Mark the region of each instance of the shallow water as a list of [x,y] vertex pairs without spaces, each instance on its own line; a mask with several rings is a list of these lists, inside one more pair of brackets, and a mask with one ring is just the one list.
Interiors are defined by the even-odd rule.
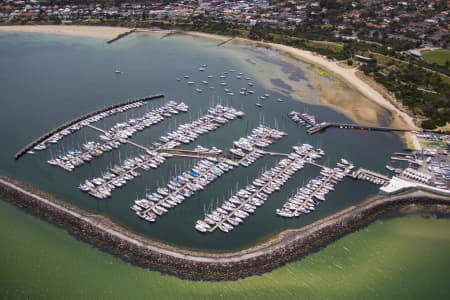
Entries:
[[[323,148],[327,156],[319,162],[332,166],[343,156],[358,165],[384,173],[384,167],[392,153],[403,148],[400,140],[396,135],[378,132],[342,131],[332,129],[312,137],[286,117],[290,110],[304,110],[317,115],[321,120],[348,121],[344,116],[324,107],[309,105],[295,101],[269,90],[258,81],[262,75],[274,80],[275,73],[294,71],[275,61],[268,51],[235,44],[217,47],[215,41],[184,36],[176,36],[160,40],[158,36],[137,34],[109,45],[98,39],[21,33],[13,34],[1,33],[0,38],[0,84],[2,109],[0,113],[0,138],[3,142],[0,154],[0,171],[28,182],[84,209],[102,213],[131,230],[165,242],[185,247],[220,251],[243,248],[268,238],[284,229],[300,227],[361,201],[377,192],[378,188],[372,184],[345,179],[314,213],[297,219],[286,220],[276,216],[275,212],[299,186],[320,173],[317,168],[309,166],[296,174],[280,192],[272,194],[266,204],[231,233],[225,234],[219,231],[204,236],[193,229],[195,221],[203,217],[204,211],[225,200],[231,192],[251,181],[263,170],[274,165],[280,157],[264,157],[247,168],[241,167],[230,172],[159,219],[155,225],[139,220],[129,207],[136,198],[165,184],[169,178],[192,165],[196,159],[173,158],[158,169],[146,172],[122,189],[115,191],[111,199],[99,201],[78,190],[77,185],[85,179],[97,176],[113,163],[140,152],[131,146],[124,146],[70,173],[46,164],[51,155],[78,146],[97,134],[87,127],[45,151],[14,161],[13,156],[17,150],[41,134],[72,118],[131,97],[164,92],[167,98],[150,102],[144,108],[97,122],[97,127],[108,128],[118,121],[143,114],[147,110],[161,105],[168,99],[183,101],[190,106],[190,112],[173,117],[134,136],[132,140],[146,146],[166,132],[205,113],[208,107],[216,103],[231,105],[248,113],[243,119],[233,121],[214,132],[205,135],[184,148],[191,149],[196,145],[215,146],[225,150],[232,146],[232,141],[246,135],[261,122],[286,131],[289,135],[273,145],[267,150],[288,153],[293,145],[307,143]],[[230,68],[253,78],[255,96],[240,96],[237,91],[246,84],[243,79],[229,78],[225,80],[237,96],[226,96],[217,76]],[[255,106],[256,97],[268,91],[271,95],[261,109]],[[198,84],[191,87],[174,79],[187,74]],[[194,92],[204,79],[216,89],[203,88],[203,93]],[[295,75],[298,80],[308,81],[299,70]],[[207,72],[199,72],[198,66],[208,64]],[[286,100],[282,104],[275,101],[278,96]],[[119,76],[113,72],[118,68],[124,73]],[[209,74],[215,75],[215,79],[206,79]],[[313,98],[318,94],[312,93],[307,96]]]

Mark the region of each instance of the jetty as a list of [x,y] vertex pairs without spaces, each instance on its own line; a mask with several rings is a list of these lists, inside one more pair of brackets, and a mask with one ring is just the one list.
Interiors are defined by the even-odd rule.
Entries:
[[205,213],[204,220],[198,220],[194,228],[202,233],[212,232],[218,229],[226,233],[229,232],[239,225],[259,207],[263,205],[270,195],[275,191],[279,190],[293,175],[304,167],[305,161],[310,161],[322,157],[318,150],[309,145],[294,146],[294,152],[289,154],[287,158],[283,158],[276,166],[264,172],[261,176],[257,178],[250,184],[236,192],[234,195],[210,213]]
[[105,43],[110,44],[131,34],[137,31],[135,30],[137,29],[131,29],[131,30],[121,33],[114,38],[110,40],[109,40]]
[[106,107],[83,115],[72,120],[68,121],[61,125],[42,135],[24,147],[19,150],[13,157],[17,160],[30,150],[39,144],[43,143],[49,138],[74,125],[82,122],[90,118],[100,114],[106,112],[132,104],[140,102],[144,102],[161,98],[166,96],[162,93],[143,97],[129,100]]
[[[307,133],[311,135],[325,130],[328,128],[334,128],[356,130],[374,131],[391,132],[409,132],[413,131],[416,132],[417,130],[413,129],[401,128],[397,128],[384,126],[380,126],[362,125],[349,123],[329,122],[318,122],[315,116],[307,113],[303,113],[295,111],[293,111],[288,114],[291,120],[298,124],[307,127]],[[422,129],[420,132],[433,132],[430,130]]]
[[217,47],[219,47],[223,45],[232,41],[235,37],[232,37],[228,39],[221,42],[217,44]]
[[308,214],[314,211],[320,203],[326,200],[326,196],[329,192],[334,190],[336,184],[344,179],[344,177],[350,173],[354,166],[352,163],[341,159],[341,163],[338,163],[337,167],[332,169],[327,167],[321,170],[321,174],[315,178],[310,180],[306,185],[298,189],[295,195],[289,198],[284,204],[282,208],[276,210],[276,214],[286,218],[299,217],[303,214]]
[[376,184],[383,185],[387,184],[390,180],[390,178],[384,175],[371,170],[366,169],[362,168],[359,168],[358,170],[352,173],[352,178],[357,179],[366,180]]
[[362,125],[347,123],[326,122],[322,122],[318,124],[308,129],[307,128],[307,133],[311,135],[324,130],[331,127],[343,129],[351,129],[360,130],[373,131],[396,132],[404,132],[417,131],[412,129],[399,128],[380,126],[376,126]]
[[172,30],[167,33],[161,36],[160,39],[163,39],[175,34],[180,33],[180,31],[176,30]]

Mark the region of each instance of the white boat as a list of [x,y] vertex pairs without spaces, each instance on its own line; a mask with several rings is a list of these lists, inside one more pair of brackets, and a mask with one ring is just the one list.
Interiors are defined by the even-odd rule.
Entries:
[[262,104],[258,102],[254,104],[257,105],[255,106],[262,107]]

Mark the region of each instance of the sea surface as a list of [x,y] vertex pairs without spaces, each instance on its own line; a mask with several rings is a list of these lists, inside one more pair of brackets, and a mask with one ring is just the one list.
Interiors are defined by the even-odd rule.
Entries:
[[[80,148],[83,143],[98,136],[91,128],[85,128],[36,155],[27,155],[16,162],[13,157],[16,151],[40,135],[65,122],[86,113],[130,98],[159,93],[165,93],[165,99],[152,101],[143,107],[97,122],[96,126],[107,129],[116,122],[139,116],[148,110],[162,105],[169,99],[186,102],[190,107],[189,112],[168,119],[135,135],[132,140],[143,145],[148,145],[170,130],[205,113],[209,107],[218,103],[232,106],[245,112],[245,118],[232,121],[219,129],[202,136],[194,142],[181,148],[192,149],[197,145],[214,146],[226,150],[232,147],[232,141],[246,135],[261,123],[286,131],[288,136],[269,147],[268,151],[288,153],[292,151],[292,146],[307,143],[325,150],[326,156],[317,162],[333,167],[341,157],[363,167],[386,174],[385,166],[393,152],[402,150],[403,146],[398,136],[388,133],[331,129],[312,137],[286,117],[291,110],[306,111],[325,121],[349,121],[346,117],[328,108],[292,100],[261,84],[258,78],[267,77],[276,87],[285,88],[284,82],[272,75],[282,71],[305,87],[307,102],[313,103],[320,94],[307,79],[302,69],[293,68],[274,59],[273,51],[231,43],[217,48],[217,41],[185,36],[174,36],[160,40],[158,35],[135,34],[109,45],[100,39],[24,33],[0,33],[0,137],[2,148],[0,152],[0,171],[24,181],[84,209],[105,215],[133,231],[164,242],[182,247],[216,251],[241,249],[265,240],[285,229],[301,227],[368,198],[377,193],[378,187],[370,183],[345,179],[312,214],[295,219],[286,220],[275,215],[275,209],[279,208],[297,188],[319,174],[319,169],[309,165],[292,177],[282,190],[271,195],[265,205],[228,235],[218,230],[211,234],[201,234],[194,229],[195,221],[203,218],[204,213],[222,202],[238,189],[255,179],[262,171],[276,164],[281,158],[276,156],[266,156],[247,168],[236,168],[162,217],[153,225],[138,218],[130,208],[134,200],[166,184],[169,179],[192,166],[197,159],[185,158],[172,158],[156,170],[140,171],[142,175],[123,188],[115,190],[112,197],[106,200],[97,200],[79,190],[77,185],[86,179],[99,176],[110,166],[126,158],[141,153],[136,147],[126,146],[100,157],[70,173],[47,164],[47,160],[71,148]],[[241,87],[248,87],[244,79],[234,77],[239,72],[253,80],[255,96],[241,96],[238,92]],[[257,97],[268,92],[270,97],[262,102],[263,108],[256,107]],[[222,81],[236,94],[233,98],[223,93]],[[237,70],[226,79],[220,80],[218,75],[231,69]],[[188,86],[182,75],[189,75],[196,85]],[[198,70],[203,63],[208,67],[204,72]],[[208,80],[210,84],[203,86],[201,80]],[[61,267],[61,272],[69,273],[68,268]],[[201,94],[194,90],[200,87],[204,90]],[[122,70],[122,74],[114,74],[116,69]],[[248,286],[254,293],[258,287]],[[275,102],[280,96],[285,102]],[[96,282],[92,274],[92,286]],[[215,75],[209,80],[206,75]],[[124,263],[120,268],[129,268]],[[175,77],[183,78],[179,83]]]
[[0,200],[0,236],[2,243],[0,250],[0,298],[5,299],[288,299],[368,299],[450,299],[448,280],[450,273],[450,261],[447,256],[450,251],[450,219],[425,218],[415,215],[378,221],[369,226],[342,238],[318,252],[268,273],[230,282],[194,282],[133,266],[72,237],[67,232],[30,215],[5,202]]

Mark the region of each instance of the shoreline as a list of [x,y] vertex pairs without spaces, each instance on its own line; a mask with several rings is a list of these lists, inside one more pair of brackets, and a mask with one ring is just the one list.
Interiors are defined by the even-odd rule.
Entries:
[[[356,68],[345,68],[339,65],[339,62],[330,60],[324,57],[309,51],[279,44],[249,40],[244,38],[236,37],[230,42],[249,44],[255,46],[266,47],[286,53],[290,53],[293,57],[301,61],[323,68],[344,81],[366,98],[373,103],[378,105],[402,120],[402,123],[411,129],[418,130],[419,128],[414,121],[414,117],[403,111],[382,95],[358,76]],[[0,32],[21,32],[44,33],[74,36],[84,36],[93,37],[111,40],[133,29],[126,27],[93,26],[79,25],[17,25],[15,26],[0,26]],[[228,40],[232,37],[208,33],[189,31],[177,31],[176,34],[183,34],[195,37],[213,39],[224,42]],[[141,33],[165,33],[173,31],[171,30],[154,30],[142,28],[136,28],[135,31]],[[320,105],[324,105],[336,108],[331,104],[322,104]]]
[[190,250],[164,244],[136,234],[120,226],[104,216],[90,213],[65,202],[29,185],[0,174],[0,196],[22,209],[64,229],[76,237],[137,266],[148,268],[184,279],[195,280],[228,281],[268,272],[319,250],[343,236],[361,228],[392,212],[414,212],[425,211],[450,217],[450,198],[436,195],[421,191],[415,191],[399,195],[371,199],[355,205],[301,228],[283,231],[270,240],[239,251],[220,253],[213,253]]

